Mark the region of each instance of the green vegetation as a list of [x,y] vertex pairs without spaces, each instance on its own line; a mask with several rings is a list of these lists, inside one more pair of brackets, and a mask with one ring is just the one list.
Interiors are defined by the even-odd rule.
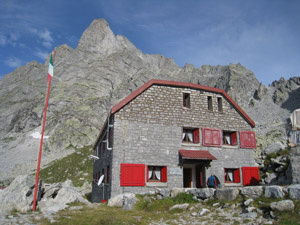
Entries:
[[13,141],[17,140],[16,139],[15,137],[5,137],[7,138],[3,138],[0,140],[6,143]]
[[72,180],[74,186],[81,186],[86,181],[90,181],[92,177],[93,170],[92,165],[93,167],[93,161],[87,157],[91,154],[91,146],[87,146],[81,149],[78,149],[73,153],[61,159],[53,161],[49,166],[45,168],[40,171],[40,178],[45,182],[50,183],[63,182],[68,179]]
[[277,224],[292,225],[299,225],[300,217],[299,213],[300,211],[300,204],[299,200],[293,200],[295,207],[293,212],[285,211],[287,212],[282,212],[276,211],[275,214],[279,219],[279,223]]

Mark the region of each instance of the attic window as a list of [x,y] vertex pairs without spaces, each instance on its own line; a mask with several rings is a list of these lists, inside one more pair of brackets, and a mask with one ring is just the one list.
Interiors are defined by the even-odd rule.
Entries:
[[212,97],[213,96],[207,96],[208,105],[208,109],[209,111],[213,111]]
[[190,108],[190,93],[183,93],[183,106],[187,108]]
[[223,98],[219,97],[217,98],[218,104],[218,112],[222,113],[223,112],[222,99]]

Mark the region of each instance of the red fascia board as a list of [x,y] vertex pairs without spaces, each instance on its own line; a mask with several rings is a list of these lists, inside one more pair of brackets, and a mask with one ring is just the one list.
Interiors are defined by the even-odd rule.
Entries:
[[206,86],[197,84],[183,82],[171,81],[164,80],[152,79],[133,92],[113,107],[112,106],[111,114],[113,114],[117,112],[143,92],[153,85],[171,86],[174,87],[184,87],[201,90],[217,93],[223,95],[232,105],[248,122],[252,127],[255,127],[255,123],[238,105],[224,90],[216,88]]

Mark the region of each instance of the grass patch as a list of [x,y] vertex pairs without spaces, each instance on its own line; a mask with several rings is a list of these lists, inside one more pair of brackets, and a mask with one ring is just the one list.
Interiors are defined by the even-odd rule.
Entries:
[[5,137],[7,138],[3,138],[0,140],[6,143],[13,141],[17,140],[16,139],[16,137]]
[[300,209],[300,204],[299,200],[295,200],[293,201],[295,206],[294,211],[290,212],[290,211],[281,212],[277,211],[275,211],[275,215],[279,218],[279,223],[277,224],[292,225],[299,225],[300,217],[299,213]]
[[87,157],[91,154],[90,150],[91,146],[86,146],[81,149],[75,150],[77,151],[61,159],[53,161],[48,167],[44,168],[40,171],[40,178],[45,182],[50,183],[63,182],[68,179],[72,180],[74,186],[81,186],[86,181],[90,181],[92,177],[93,167],[93,161]]

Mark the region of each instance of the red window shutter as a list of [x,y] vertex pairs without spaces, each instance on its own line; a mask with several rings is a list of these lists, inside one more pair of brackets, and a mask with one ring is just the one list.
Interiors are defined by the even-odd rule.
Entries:
[[165,166],[166,167],[162,167],[161,172],[161,182],[167,182],[167,167]]
[[147,166],[147,182],[149,182],[149,166]]
[[194,143],[200,143],[199,130],[200,129],[195,129],[193,132],[194,139]]
[[237,145],[237,132],[233,132],[231,135],[231,140],[232,144],[230,145]]
[[121,176],[120,185],[123,186],[145,186],[145,165],[143,164],[121,164]]
[[240,183],[240,171],[241,170],[238,169],[234,170],[234,183]]
[[203,145],[206,146],[221,146],[222,144],[221,133],[222,133],[220,129],[214,128],[202,128]]
[[240,131],[240,147],[243,148],[252,148],[256,149],[256,141],[255,132],[251,131]]
[[242,168],[243,176],[243,184],[244,186],[251,185],[258,185],[259,183],[259,168],[257,167],[244,167]]

